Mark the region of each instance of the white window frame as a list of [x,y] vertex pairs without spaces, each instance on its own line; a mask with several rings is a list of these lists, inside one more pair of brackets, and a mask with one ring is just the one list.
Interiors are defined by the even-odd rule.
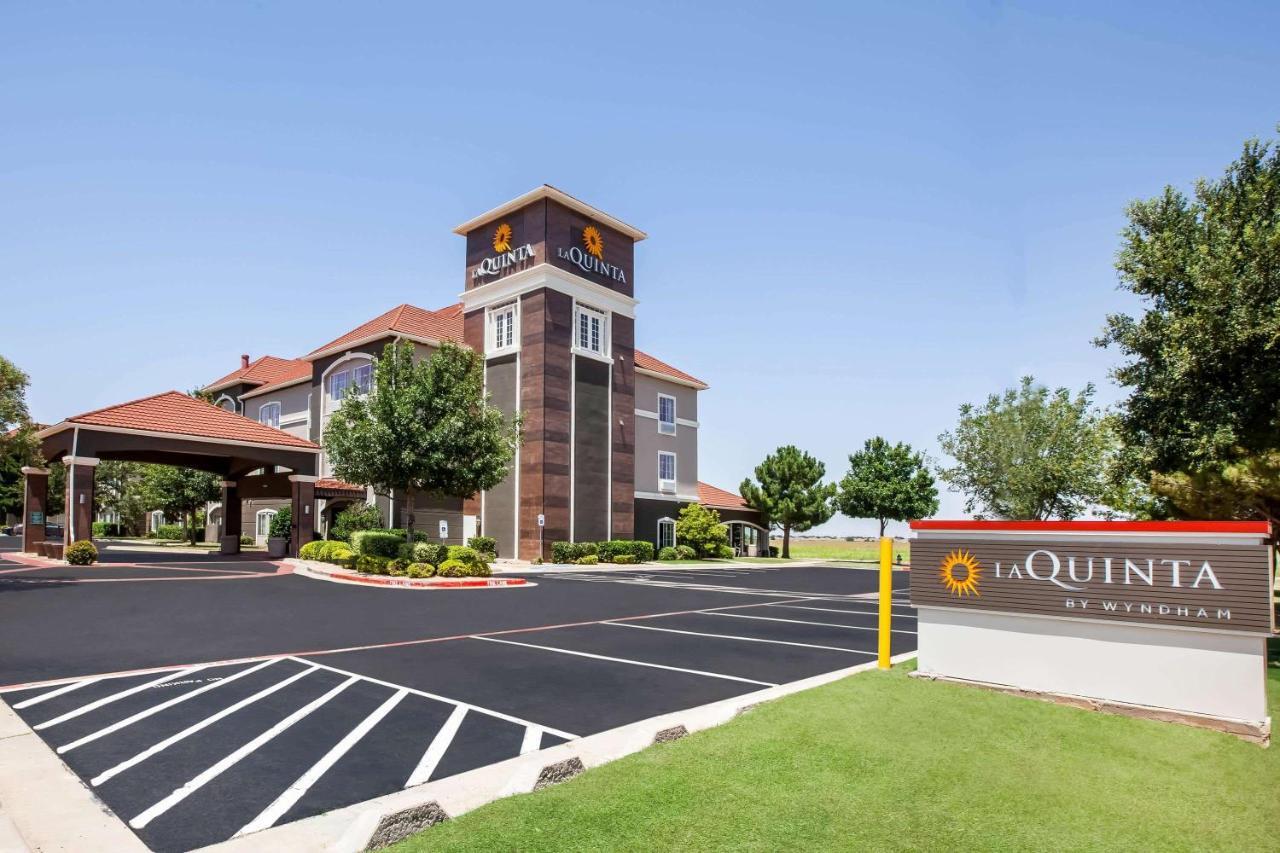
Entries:
[[[572,352],[589,357],[608,362],[612,362],[609,317],[608,313],[584,304],[575,302],[575,307],[572,334]],[[581,324],[585,318],[589,322],[593,319],[599,321],[599,328],[598,339],[599,349],[594,349],[590,346],[591,342],[589,335],[587,347],[581,346]]]
[[[255,516],[255,542],[258,544],[264,544],[270,534],[270,528],[271,522],[278,513],[278,509],[266,508],[258,510]],[[264,515],[266,518],[266,522],[264,526]]]
[[[676,453],[669,451],[659,451],[657,472],[658,476],[658,489],[659,493],[675,494],[677,490],[678,472],[678,461]],[[662,478],[663,458],[664,456],[671,458],[671,478]]]
[[[281,405],[279,401],[273,401],[259,405],[258,418],[259,423],[279,429],[281,421]],[[269,411],[274,411],[274,423],[268,420],[264,420],[265,413]]]
[[[675,435],[677,432],[677,424],[678,420],[677,409],[677,398],[669,394],[658,393],[657,398],[657,412],[658,430],[660,434],[669,435]],[[670,401],[671,413],[671,420],[668,422],[663,420],[662,415],[662,406],[664,400]]]
[[[238,409],[236,400],[227,394],[223,394],[216,400],[215,405],[219,408],[232,413],[237,413]],[[227,408],[223,403],[231,403],[230,408]]]
[[[521,330],[521,320],[519,299],[486,309],[486,354],[490,356],[509,354],[520,350]],[[502,334],[501,322],[507,320],[506,335]],[[504,339],[509,337],[509,341]]]
[[[346,375],[347,389],[355,384],[355,370],[367,366],[372,368],[373,357],[367,353],[349,352],[335,361],[321,374],[321,405],[320,412],[323,425],[326,416],[337,409],[341,402],[342,397],[336,398],[332,395],[333,378]],[[372,384],[372,374],[370,374],[370,384]]]
[[[676,544],[675,520],[669,517],[664,517],[657,520],[657,538],[656,543],[659,551],[666,547],[670,547],[674,548]],[[670,525],[670,544],[664,544],[663,530],[666,525]]]

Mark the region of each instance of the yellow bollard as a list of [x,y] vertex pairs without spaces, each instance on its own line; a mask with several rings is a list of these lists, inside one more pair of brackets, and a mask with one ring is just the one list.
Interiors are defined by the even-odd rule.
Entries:
[[891,653],[892,560],[893,540],[888,537],[880,537],[880,582],[879,589],[878,652],[878,665],[880,669],[889,669]]

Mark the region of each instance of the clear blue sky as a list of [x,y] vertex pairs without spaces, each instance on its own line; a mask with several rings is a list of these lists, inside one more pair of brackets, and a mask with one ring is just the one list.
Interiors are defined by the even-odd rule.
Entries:
[[[1090,347],[1106,312],[1130,308],[1111,267],[1127,201],[1219,172],[1249,136],[1274,136],[1280,5],[1262,2],[1177,10],[1166,4],[806,4],[615,4],[1,3],[0,31],[0,352],[30,373],[32,414],[42,422],[162,390],[194,388],[235,367],[240,353],[298,355],[402,301],[435,308],[456,300],[464,251],[453,225],[546,181],[650,232],[637,255],[638,345],[711,383],[701,406],[701,478],[731,489],[767,451],[791,441],[821,457],[836,477],[865,438],[879,433],[938,454],[936,436],[953,425],[957,406],[1007,386],[1027,371],[1051,385],[1097,383],[1102,403],[1119,396],[1107,376],[1114,354]],[[830,532],[868,532],[868,523],[835,520]],[[948,495],[941,514],[960,515],[962,500]]]

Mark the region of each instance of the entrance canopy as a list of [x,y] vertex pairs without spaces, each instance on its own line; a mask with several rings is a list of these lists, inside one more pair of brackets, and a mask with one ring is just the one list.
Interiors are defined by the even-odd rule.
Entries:
[[71,417],[38,433],[44,458],[52,463],[66,456],[157,463],[203,470],[234,480],[260,467],[279,466],[303,475],[316,475],[319,447],[310,441],[257,422],[176,391],[171,391]]

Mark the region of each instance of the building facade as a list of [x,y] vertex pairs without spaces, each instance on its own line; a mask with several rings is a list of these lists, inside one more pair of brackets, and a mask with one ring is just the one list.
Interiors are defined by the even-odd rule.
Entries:
[[[373,360],[390,341],[411,341],[419,357],[427,358],[446,340],[484,353],[486,389],[492,403],[507,414],[523,413],[525,435],[509,475],[500,485],[471,499],[418,497],[414,508],[416,527],[454,545],[480,532],[497,540],[499,557],[529,559],[547,555],[552,542],[642,538],[660,546],[674,544],[674,520],[685,503],[717,501],[742,554],[766,553],[768,541],[757,514],[734,495],[698,482],[698,395],[709,387],[696,378],[636,348],[635,246],[646,234],[546,184],[457,227],[466,244],[461,301],[437,311],[401,304],[297,359],[243,356],[240,367],[204,388],[218,406],[322,445],[326,423],[346,394],[367,392],[373,380]],[[389,526],[403,526],[409,509],[400,500],[334,479],[331,463],[322,454],[316,491],[318,532],[326,532],[338,511],[358,501],[376,504]],[[260,539],[283,498],[253,499],[255,487],[266,493],[279,473],[264,470],[240,482],[242,533]],[[220,507],[210,507],[210,539],[222,536]]]

